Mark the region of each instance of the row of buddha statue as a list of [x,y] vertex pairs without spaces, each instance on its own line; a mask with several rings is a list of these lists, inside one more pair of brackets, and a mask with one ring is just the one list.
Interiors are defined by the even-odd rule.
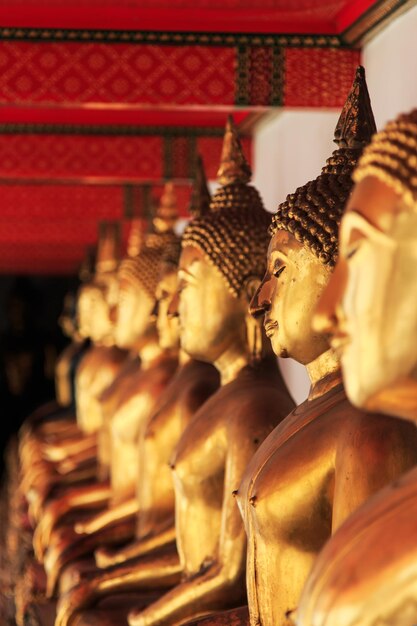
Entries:
[[[168,182],[148,233],[133,220],[126,257],[119,261],[116,226],[108,224],[101,232],[94,275],[83,282],[76,297],[77,323],[64,326],[73,339],[57,365],[57,402],[44,406],[27,419],[16,443],[9,446],[7,494],[1,496],[9,514],[4,539],[9,593],[5,592],[4,611],[21,626],[242,626],[410,626],[417,622],[414,504],[417,500],[417,380],[417,111],[401,116],[377,133],[363,70],[360,66],[334,132],[335,149],[318,176],[288,196],[271,219],[255,187],[232,119],[226,126],[216,191],[211,199],[200,159],[190,208],[191,218],[181,237],[175,231],[177,213],[174,187]],[[307,399],[296,407],[281,375],[276,356],[293,359],[306,367],[312,385]]]

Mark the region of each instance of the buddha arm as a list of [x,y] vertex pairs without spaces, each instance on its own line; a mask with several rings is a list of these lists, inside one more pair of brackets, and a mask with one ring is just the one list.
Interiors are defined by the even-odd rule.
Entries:
[[332,532],[336,530],[351,513],[355,510],[373,494],[403,474],[417,463],[417,431],[412,423],[381,415],[364,415],[362,421],[356,427],[351,425],[339,442],[336,459],[336,477],[334,494]]
[[39,561],[42,561],[44,553],[50,541],[52,530],[61,519],[70,511],[80,508],[94,508],[106,504],[111,496],[111,490],[109,484],[99,484],[99,485],[80,487],[77,489],[73,489],[68,493],[64,494],[61,498],[51,501],[45,508],[35,531],[33,539],[33,545],[35,554]]
[[97,455],[97,447],[93,445],[93,447],[82,450],[78,453],[70,456],[57,464],[56,468],[58,473],[63,476],[68,474],[78,468],[84,466],[89,463],[93,461],[96,465]]
[[113,545],[132,540],[135,528],[134,520],[128,519],[119,522],[109,527],[104,529],[98,534],[77,536],[72,529],[68,529],[68,533],[65,537],[52,538],[52,543],[49,547],[44,559],[44,567],[47,574],[47,597],[52,597],[54,593],[62,569],[72,562],[86,555],[91,553],[100,545],[104,545],[108,544]]
[[112,550],[104,548],[100,548],[95,552],[96,565],[100,568],[107,568],[115,565],[124,563],[129,560],[146,554],[152,551],[165,546],[175,541],[175,525],[173,524],[160,532],[152,534],[136,541],[123,548]]
[[232,494],[233,486],[239,484],[244,470],[254,451],[251,443],[242,445],[242,438],[235,437],[235,441],[229,443],[225,472],[221,530],[219,541],[218,555],[214,555],[212,561],[206,565],[202,564],[199,572],[191,576],[144,610],[139,612],[132,612],[129,616],[129,626],[148,626],[152,625],[165,626],[176,624],[195,617],[214,609],[218,610],[232,607],[244,601],[245,585],[244,580],[246,556],[246,536],[238,508]]
[[156,589],[165,589],[171,587],[179,582],[181,570],[176,550],[171,549],[157,555],[149,555],[139,560],[103,573],[93,579],[87,580],[71,590],[59,601],[55,626],[70,626],[76,613],[92,605],[108,594],[145,589],[149,590]]
[[43,454],[48,460],[56,462],[62,461],[69,456],[74,455],[84,450],[96,448],[97,444],[97,436],[94,432],[93,434],[85,435],[81,434],[77,437],[58,444],[45,444],[43,447]]
[[[111,506],[104,511],[99,513],[93,517],[86,521],[77,523],[75,526],[75,532],[78,534],[90,534],[98,532],[118,521],[124,520],[134,517],[138,511],[138,501],[136,497],[134,497],[113,507]],[[109,498],[111,494],[111,490],[109,490]]]

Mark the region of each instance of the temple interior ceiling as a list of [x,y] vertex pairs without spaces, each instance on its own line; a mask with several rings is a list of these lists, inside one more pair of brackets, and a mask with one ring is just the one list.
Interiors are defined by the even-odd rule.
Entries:
[[87,245],[95,242],[98,220],[149,214],[153,196],[157,200],[167,178],[175,181],[181,215],[186,215],[196,156],[202,154],[209,179],[215,179],[226,115],[231,112],[242,136],[245,152],[251,160],[251,135],[258,120],[274,108],[341,108],[360,58],[361,42],[409,4],[403,0],[221,0],[42,0],[3,0],[0,5],[0,180],[2,199],[0,210],[0,272],[74,273]]

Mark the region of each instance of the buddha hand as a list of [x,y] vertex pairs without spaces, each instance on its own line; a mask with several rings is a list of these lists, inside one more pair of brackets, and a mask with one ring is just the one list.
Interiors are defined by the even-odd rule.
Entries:
[[96,564],[98,568],[103,569],[125,562],[126,558],[123,553],[122,549],[116,550],[112,550],[111,548],[101,547],[95,551],[94,555]]
[[133,610],[129,612],[128,617],[128,622],[129,626],[147,626],[146,618],[142,616],[142,610],[133,609]]
[[42,452],[43,456],[46,460],[54,463],[63,461],[67,456],[67,450],[64,446],[51,444],[46,444],[43,448]]
[[46,595],[47,599],[53,597],[60,573],[62,565],[62,553],[65,547],[61,545],[61,543],[56,542],[49,547],[44,557],[43,563],[47,577]]
[[36,558],[42,564],[46,549],[50,541],[52,532],[55,524],[58,518],[60,509],[58,501],[53,501],[46,507],[34,533],[33,540],[33,546]]
[[57,613],[55,622],[55,626],[71,626],[76,613],[88,607],[94,595],[94,586],[91,580],[71,589],[60,598],[57,607]]

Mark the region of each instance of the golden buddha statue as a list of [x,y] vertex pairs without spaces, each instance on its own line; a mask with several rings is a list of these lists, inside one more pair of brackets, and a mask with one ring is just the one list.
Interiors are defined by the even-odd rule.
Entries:
[[[174,483],[178,558],[157,553],[121,569],[116,577],[106,576],[101,587],[112,591],[160,589],[175,586],[143,610],[144,603],[129,614],[129,624],[174,624],[216,609],[223,609],[240,603],[243,599],[246,543],[243,526],[231,493],[234,485],[239,481],[249,460],[261,442],[293,405],[275,361],[262,337],[259,325],[248,316],[248,303],[263,272],[270,219],[255,188],[248,185],[251,173],[242,151],[233,122],[229,120],[226,130],[219,176],[221,187],[216,193],[206,214],[190,222],[183,235],[179,274],[179,311],[181,348],[192,357],[213,363],[220,373],[221,387],[198,411],[182,436],[171,461]],[[66,626],[70,623],[88,624],[74,616],[75,589],[60,600],[57,625]]]
[[[375,135],[363,155],[353,176],[356,184],[345,211],[340,230],[340,256],[334,275],[319,305],[315,321],[317,329],[330,335],[331,343],[340,354],[347,393],[354,405],[397,417],[400,425],[404,419],[417,424],[417,354],[415,341],[417,329],[417,189],[416,175],[417,153],[417,109],[387,124],[384,130]],[[416,590],[417,586],[415,505],[417,501],[417,470],[413,469],[381,491],[349,517],[326,545],[316,561],[303,592],[297,612],[297,625],[367,626],[376,625],[409,626],[417,622]]]
[[[79,334],[77,320],[77,294],[73,292],[69,292],[65,295],[63,310],[58,321],[62,331],[71,341],[58,357],[56,365],[55,380],[56,397],[58,405],[65,407],[72,407],[75,402],[75,373],[77,366],[87,347],[88,338],[84,338]],[[82,284],[88,282],[92,279],[93,269],[93,249],[89,247],[85,258],[82,264],[79,273],[79,277]]]
[[[118,223],[105,223],[101,225],[95,275],[93,281],[81,287],[78,299],[79,334],[83,337],[91,337],[93,344],[86,353],[77,369],[76,380],[76,413],[78,429],[55,421],[47,423],[32,437],[24,437],[20,449],[20,455],[23,471],[22,489],[29,499],[32,516],[35,520],[40,516],[43,503],[53,486],[60,483],[63,475],[77,468],[80,463],[94,461],[97,449],[97,430],[100,425],[100,417],[97,413],[95,399],[117,374],[126,358],[126,352],[115,346],[112,331],[111,311],[114,306],[117,285],[115,281],[120,241]],[[40,459],[39,463],[33,461]],[[93,318],[95,323],[91,324]]]
[[[64,308],[58,322],[64,334],[73,339],[68,347],[64,349],[57,360],[55,376],[55,384],[57,401],[46,404],[37,409],[26,419],[19,432],[20,448],[20,459],[24,464],[25,460],[30,467],[33,463],[33,453],[39,458],[39,440],[54,435],[72,432],[78,432],[74,421],[75,385],[75,371],[82,357],[89,346],[89,333],[81,334],[79,330],[79,320],[83,319],[83,325],[85,326],[90,316],[89,307],[83,306],[84,318],[79,312],[80,300],[87,301],[82,286],[76,294],[70,293],[66,295],[64,302]],[[80,269],[79,276],[82,285],[91,281],[93,274],[93,255],[90,247]],[[70,411],[61,411],[62,407]]]
[[351,174],[361,152],[375,129],[363,68],[358,68],[353,86],[336,127],[335,140],[338,146],[317,178],[298,189],[282,203],[273,219],[266,274],[252,302],[253,315],[264,315],[264,325],[275,353],[282,357],[291,357],[306,366],[311,382],[310,396],[281,422],[256,453],[246,471],[236,495],[248,536],[247,581],[250,623],[274,626],[289,623],[288,613],[296,607],[304,583],[318,553],[326,541],[351,512],[380,488],[417,462],[417,432],[411,425],[386,416],[368,414],[350,405],[341,386],[338,359],[323,337],[311,328],[313,314],[318,300],[330,278],[337,255],[337,234],[341,215],[352,188]]
[[[136,257],[128,257],[122,261],[118,274],[118,288],[119,298],[115,327],[115,338],[118,346],[135,350],[140,359],[140,368],[130,365],[127,373],[114,383],[110,399],[105,395],[99,413],[103,427],[110,432],[110,439],[101,433],[99,440],[101,449],[99,456],[102,465],[109,464],[110,497],[104,510],[85,520],[76,520],[75,528],[58,528],[49,535],[44,535],[48,540],[48,550],[43,561],[48,575],[48,595],[52,594],[60,573],[65,566],[91,552],[100,545],[109,542],[127,540],[133,536],[137,508],[136,487],[138,468],[138,443],[149,419],[178,366],[177,350],[159,345],[155,321],[152,312],[163,250],[177,239],[172,229],[177,217],[176,199],[172,184],[168,182],[154,220],[154,231],[147,235],[145,243]],[[99,485],[68,494],[60,506],[74,513],[74,508],[84,508],[102,495],[109,498]],[[112,416],[106,415],[109,402],[114,410]]]
[[[92,508],[96,510],[107,505],[111,494],[110,487],[108,483],[108,470],[109,444],[107,435],[109,415],[113,415],[117,407],[131,383],[131,379],[137,377],[140,367],[140,360],[136,349],[137,337],[133,333],[131,346],[124,346],[130,348],[129,353],[113,382],[95,399],[95,413],[100,415],[101,424],[98,434],[98,454],[94,464],[95,474],[92,482],[82,487],[67,490],[49,499],[42,511],[34,535],[33,542],[35,553],[39,561],[43,561],[45,551],[49,545],[52,531],[62,518],[72,512]],[[140,220],[136,219],[132,221],[127,244],[127,253],[129,257],[139,254],[142,235],[142,224]],[[86,309],[81,318],[87,317],[86,321],[82,324],[84,332],[90,320]],[[113,311],[110,311],[110,317],[113,317]]]

